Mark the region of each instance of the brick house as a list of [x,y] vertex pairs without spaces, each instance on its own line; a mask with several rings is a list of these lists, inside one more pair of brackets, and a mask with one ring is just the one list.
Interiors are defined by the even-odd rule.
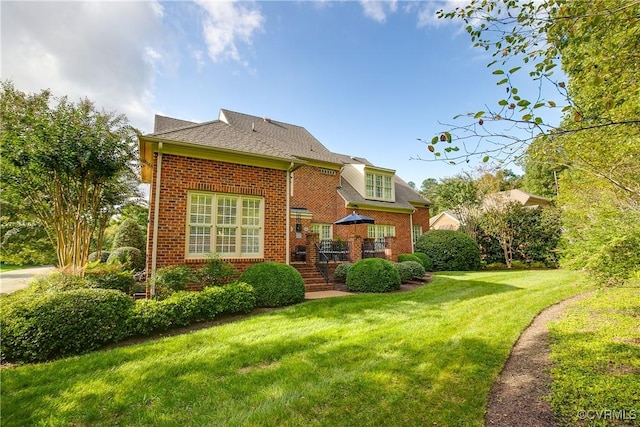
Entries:
[[[429,228],[429,203],[391,170],[374,166],[365,159],[331,152],[303,127],[221,109],[218,119],[202,124],[160,116],[155,117],[154,133],[139,137],[142,181],[150,184],[150,205],[147,256],[147,273],[152,274],[159,267],[181,264],[202,264],[212,252],[231,262],[240,270],[254,263],[265,261],[314,264],[323,254],[323,248],[333,248],[330,242],[340,242],[342,260],[355,260],[374,254],[395,260],[398,254],[412,252],[415,239]],[[375,219],[375,224],[335,225],[336,221],[355,211]]]

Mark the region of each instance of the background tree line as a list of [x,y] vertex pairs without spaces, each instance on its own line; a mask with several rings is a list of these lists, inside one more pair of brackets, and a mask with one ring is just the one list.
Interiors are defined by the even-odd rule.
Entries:
[[[506,163],[517,159],[524,167],[527,186],[535,193],[556,192],[555,201],[562,214],[564,264],[568,266],[587,269],[602,283],[618,283],[640,275],[640,95],[640,0],[602,0],[588,1],[548,0],[540,2],[520,2],[512,0],[474,0],[465,6],[439,12],[439,18],[462,21],[474,45],[493,55],[488,67],[496,78],[496,101],[488,101],[481,110],[458,116],[459,124],[451,125],[428,141],[423,141],[436,160],[461,163],[476,158],[486,162]],[[537,92],[525,94],[517,84],[524,77],[536,82]],[[552,124],[547,117],[559,114],[563,117],[559,125]],[[553,74],[560,67],[564,75]]]

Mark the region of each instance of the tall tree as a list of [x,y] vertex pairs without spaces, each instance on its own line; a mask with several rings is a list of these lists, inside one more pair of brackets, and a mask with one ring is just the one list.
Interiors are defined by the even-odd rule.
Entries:
[[5,81],[2,85],[0,104],[0,159],[2,170],[0,181],[2,196],[24,209],[30,211],[45,229],[49,238],[55,246],[60,270],[67,274],[82,275],[89,254],[91,237],[95,231],[107,225],[104,216],[109,215],[114,205],[121,204],[131,196],[136,183],[136,131],[129,125],[125,116],[97,110],[89,100],[84,99],[75,104],[64,98],[54,98],[48,89],[36,94],[27,94],[15,89],[12,83]]
[[[629,259],[623,255],[640,239],[640,141],[640,14],[640,0],[545,0],[538,2],[520,2],[512,0],[473,0],[467,5],[439,15],[446,19],[461,19],[476,46],[490,52],[494,59],[488,65],[497,79],[497,86],[501,92],[494,102],[488,102],[482,110],[459,116],[466,122],[439,133],[426,143],[429,151],[448,161],[465,161],[478,155],[484,162],[494,159],[503,161],[520,154],[535,140],[535,148],[527,153],[527,162],[543,171],[555,171],[569,244],[566,253],[575,260],[584,260],[606,248],[623,256],[608,256],[608,265],[596,262],[585,263],[585,267],[604,272],[618,272],[617,260]],[[537,91],[525,93],[518,84],[523,76],[537,82]],[[563,117],[559,125],[548,119],[559,114]],[[553,75],[559,64],[566,76]],[[602,194],[609,198],[606,203],[599,203]]]

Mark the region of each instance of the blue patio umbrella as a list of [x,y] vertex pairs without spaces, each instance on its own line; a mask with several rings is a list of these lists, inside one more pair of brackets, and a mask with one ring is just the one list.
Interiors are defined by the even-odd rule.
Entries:
[[366,216],[357,214],[355,211],[353,213],[341,219],[337,220],[334,224],[339,225],[366,224],[374,224],[375,222],[373,218]]

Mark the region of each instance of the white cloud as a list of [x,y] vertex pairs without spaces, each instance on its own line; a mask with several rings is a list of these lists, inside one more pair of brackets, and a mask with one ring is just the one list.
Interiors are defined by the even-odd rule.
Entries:
[[389,13],[395,13],[397,10],[397,0],[383,1],[360,0],[360,3],[363,9],[365,16],[370,18],[377,22],[382,23],[386,21],[387,15]]
[[209,1],[197,0],[196,2],[206,12],[203,22],[203,31],[208,50],[209,56],[213,62],[229,59],[246,64],[240,54],[238,46],[241,43],[251,45],[254,34],[262,30],[265,19],[255,3],[223,1]]
[[152,108],[155,76],[158,70],[170,62],[163,50],[162,22],[163,10],[161,5],[155,1],[135,2],[2,2],[2,78],[12,80],[17,89],[29,92],[37,92],[48,87],[57,96],[67,95],[73,102],[84,96],[93,101],[97,107],[126,114],[133,125],[147,132],[153,119]]

